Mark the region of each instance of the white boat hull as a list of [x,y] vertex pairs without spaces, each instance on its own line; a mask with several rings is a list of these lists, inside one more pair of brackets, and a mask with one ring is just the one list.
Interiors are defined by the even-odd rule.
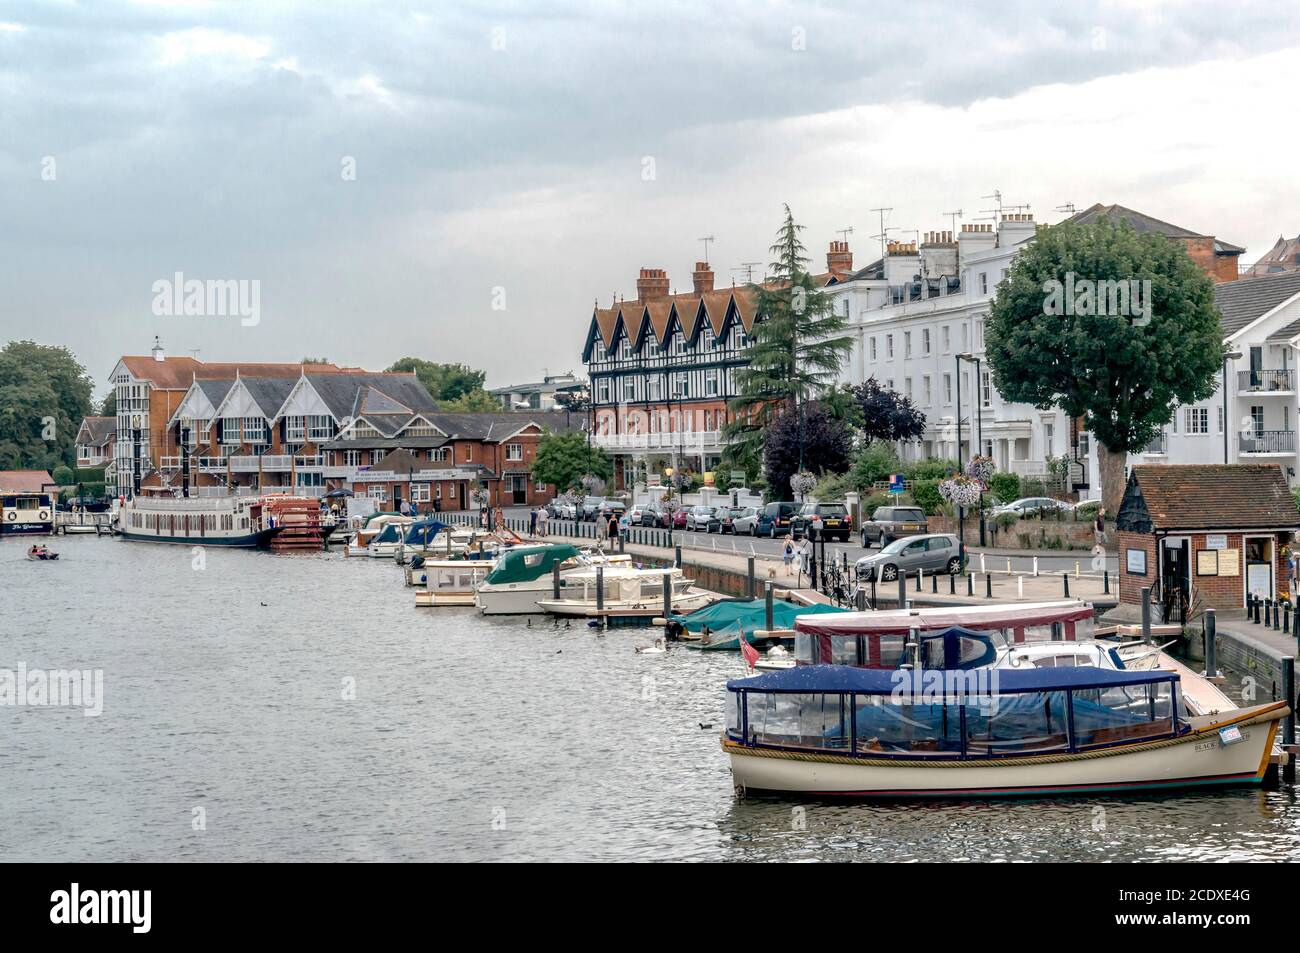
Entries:
[[503,615],[536,614],[544,611],[537,605],[540,599],[549,598],[554,590],[548,578],[545,587],[533,587],[530,583],[511,584],[507,587],[494,587],[488,591],[481,587],[478,591],[476,601],[481,613],[487,615]]
[[[584,617],[596,617],[609,615],[658,617],[663,615],[662,599],[648,599],[631,601],[619,600],[606,600],[599,609],[594,601],[567,599],[554,600],[547,594],[536,603],[542,610],[553,615]],[[685,593],[675,593],[671,605],[676,612],[687,613],[706,606],[716,598],[712,593],[699,591],[692,591]]]
[[[1257,783],[1264,777],[1279,721],[1287,712],[1285,702],[1232,712],[1232,717],[1195,720],[1204,725],[1179,738],[1073,754],[1046,755],[996,761],[938,759],[923,763],[747,747],[724,738],[723,747],[730,757],[734,783],[739,792],[871,797],[903,797],[1038,796]],[[1239,725],[1243,740],[1227,746],[1220,743],[1218,729],[1233,724]]]

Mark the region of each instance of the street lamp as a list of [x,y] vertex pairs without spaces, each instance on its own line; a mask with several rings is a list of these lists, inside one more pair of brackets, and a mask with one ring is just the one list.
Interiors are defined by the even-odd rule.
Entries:
[[1227,376],[1228,363],[1242,357],[1243,353],[1238,351],[1226,352],[1223,357],[1222,374],[1223,406],[1224,419],[1223,430],[1224,465],[1229,464],[1229,422]]
[[[960,364],[963,360],[974,364],[976,373],[975,379],[976,389],[975,401],[976,409],[974,413],[976,426],[976,438],[977,450],[973,456],[983,453],[982,434],[982,412],[981,408],[982,390],[982,383],[980,367],[981,358],[969,353],[957,354],[958,392],[958,398],[960,402]],[[982,489],[981,488],[979,507],[979,516],[980,546],[986,545],[986,528]],[[960,414],[958,424],[959,461],[960,459]]]

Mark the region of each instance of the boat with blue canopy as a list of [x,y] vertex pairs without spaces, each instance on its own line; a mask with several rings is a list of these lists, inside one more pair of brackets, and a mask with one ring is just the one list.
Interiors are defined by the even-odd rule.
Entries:
[[727,682],[727,725],[722,741],[738,792],[893,798],[910,797],[1039,796],[1259,783],[1264,778],[1279,722],[1291,712],[1284,701],[1200,717],[1187,712],[1175,672],[1083,668],[870,669],[844,665],[808,665]]
[[[762,644],[773,639],[758,638],[754,633],[768,630],[765,599],[725,599],[674,620],[672,625],[682,630],[681,637],[688,639],[686,647],[701,650],[739,650],[741,634],[751,644]],[[772,630],[786,630],[785,640],[789,641],[793,638],[789,633],[797,616],[817,616],[825,614],[847,612],[843,608],[827,604],[799,605],[780,600],[773,602]]]

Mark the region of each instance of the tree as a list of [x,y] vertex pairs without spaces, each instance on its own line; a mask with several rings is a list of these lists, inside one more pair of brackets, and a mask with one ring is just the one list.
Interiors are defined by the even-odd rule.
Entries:
[[783,415],[769,423],[764,436],[764,473],[770,493],[775,499],[781,499],[791,492],[790,478],[803,467],[818,475],[842,473],[847,467],[853,447],[852,433],[848,424],[832,415],[817,402],[801,406],[801,413]]
[[532,478],[538,482],[555,486],[562,492],[578,489],[584,476],[591,475],[607,481],[613,477],[613,465],[608,455],[600,447],[589,446],[585,435],[577,430],[561,434],[546,432],[539,440],[537,452],[531,467]]
[[[453,400],[473,392],[482,390],[487,374],[459,363],[437,363],[414,357],[403,357],[388,368],[389,372],[413,372],[436,401]],[[500,409],[494,405],[493,410]]]
[[46,469],[75,462],[75,437],[83,417],[91,412],[93,383],[82,366],[67,348],[41,345],[31,341],[18,341],[7,344],[0,352],[0,469],[21,468]]
[[484,390],[480,388],[450,399],[439,400],[439,410],[444,412],[471,413],[493,412],[502,410],[500,402]]
[[1045,409],[1058,405],[1071,418],[1081,418],[1097,442],[1104,506],[1116,514],[1123,491],[1126,454],[1141,450],[1171,418],[1175,404],[1202,400],[1212,395],[1225,353],[1212,282],[1189,258],[1182,246],[1156,234],[1139,234],[1126,224],[1105,221],[1087,226],[1064,223],[1045,230],[1014,261],[993,302],[986,329],[987,357],[995,386],[1005,399]]
[[305,356],[300,361],[301,364],[328,364],[329,362],[328,358],[322,357],[317,358]]
[[749,365],[736,371],[737,397],[730,403],[735,419],[727,431],[731,440],[758,445],[762,439],[761,431],[779,414],[796,414],[802,403],[819,397],[832,385],[853,342],[844,334],[846,319],[835,312],[834,301],[807,270],[809,259],[798,234],[804,227],[796,224],[787,204],[784,221],[770,250],[776,259],[771,263],[771,279],[762,285],[750,285],[758,317],[750,334]]
[[882,387],[873,377],[851,388],[861,421],[860,426],[867,444],[877,441],[893,442],[919,439],[924,433],[927,419],[925,414],[916,409],[911,400],[886,387]]
[[849,475],[850,480],[857,489],[864,490],[869,489],[874,483],[887,480],[891,474],[902,472],[902,465],[891,442],[878,441],[869,444],[855,456]]
[[116,417],[117,413],[116,388],[111,388],[104,397],[99,407],[98,415],[108,417]]

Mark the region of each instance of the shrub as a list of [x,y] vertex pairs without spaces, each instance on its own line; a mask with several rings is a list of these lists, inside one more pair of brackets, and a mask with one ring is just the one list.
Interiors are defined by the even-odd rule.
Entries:
[[913,481],[911,496],[916,505],[921,507],[928,516],[938,513],[943,500],[939,493],[937,479],[924,479]]
[[989,479],[989,491],[1004,502],[1011,502],[1021,497],[1021,480],[1018,474],[1010,473],[996,473]]
[[61,486],[71,485],[73,482],[73,472],[71,468],[65,465],[61,465],[54,468],[52,475],[54,483]]
[[1049,496],[1046,482],[1041,477],[1024,477],[1020,479],[1020,488],[1018,496],[1029,497]]
[[923,460],[915,461],[905,465],[903,471],[906,478],[913,481],[922,480],[935,480],[957,470],[956,461],[933,458],[928,458]]
[[895,501],[893,495],[886,493],[876,493],[870,495],[863,499],[862,504],[862,513],[864,519],[869,519],[877,508],[894,505]]
[[878,441],[868,446],[856,455],[848,475],[852,484],[860,490],[868,488],[875,482],[887,480],[892,473],[903,472],[903,467],[892,445]]
[[854,488],[848,474],[821,474],[811,494],[820,502],[826,502],[843,500],[847,492]]
[[1005,530],[1015,526],[1019,519],[1016,513],[1000,513],[996,519],[996,523],[999,528]]

